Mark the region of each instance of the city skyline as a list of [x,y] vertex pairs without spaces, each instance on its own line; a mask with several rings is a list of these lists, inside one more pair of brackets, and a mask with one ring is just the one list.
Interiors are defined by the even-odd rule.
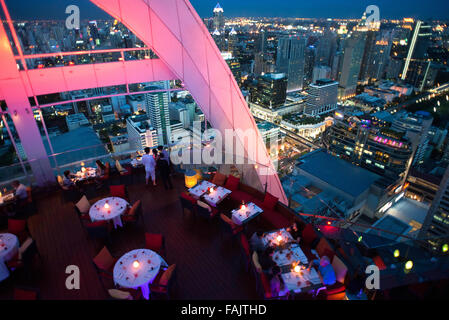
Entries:
[[[265,0],[261,1],[249,0],[243,2],[235,0],[224,0],[219,2],[224,9],[226,17],[271,17],[324,19],[328,18],[339,19],[358,19],[368,5],[377,5],[380,9],[380,19],[400,19],[406,17],[427,20],[449,20],[449,2],[442,0],[434,0],[431,5],[423,7],[422,2],[417,0],[407,1],[395,1],[394,4],[387,0],[369,1],[361,1],[349,0],[344,3],[328,0],[321,1],[319,6],[313,2],[309,3],[290,0],[282,0],[272,7],[272,1]],[[43,0],[38,2],[30,0],[17,1],[6,1],[13,19],[36,20],[66,19],[65,8],[69,5],[79,5],[81,13],[81,19],[105,19],[110,18],[106,13],[87,0],[63,0],[59,1]],[[202,18],[210,17],[213,9],[218,2],[215,0],[192,0],[192,4]]]

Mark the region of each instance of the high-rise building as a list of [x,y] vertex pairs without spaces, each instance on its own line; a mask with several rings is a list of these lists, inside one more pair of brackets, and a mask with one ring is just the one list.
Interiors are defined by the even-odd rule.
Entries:
[[430,139],[429,134],[429,130],[433,122],[433,118],[428,112],[420,111],[413,114],[409,113],[405,113],[405,114],[394,121],[391,127],[393,130],[404,133],[404,137],[408,138],[411,142],[414,153],[412,165],[419,165],[424,162],[424,158]]
[[287,92],[297,91],[303,89],[304,75],[304,65],[305,39],[298,37],[285,37],[279,39],[278,42],[276,66],[277,72],[286,74],[288,79]]
[[266,51],[267,41],[266,37],[266,33],[263,29],[259,31],[258,35],[255,40],[254,47],[254,53],[256,54],[260,53],[264,54]]
[[218,2],[217,4],[213,10],[213,28],[219,31],[223,31],[225,26],[224,15],[224,11],[220,4]]
[[331,66],[333,57],[335,53],[337,46],[337,38],[334,32],[327,29],[319,40],[316,51],[316,55],[315,64],[320,65]]
[[432,28],[430,25],[418,20],[415,24],[408,46],[407,55],[405,59],[404,66],[401,75],[401,80],[414,86],[418,91],[422,91],[424,89],[425,81],[431,62],[428,56],[428,50],[432,33]]
[[[150,119],[152,127],[157,131],[158,137],[158,141],[162,144],[166,145],[168,143],[170,135],[170,125],[169,110],[168,106],[170,101],[170,96],[168,92],[164,91],[160,92],[153,92],[145,93],[146,107],[146,112]],[[145,90],[157,90],[168,89],[168,84],[169,83],[165,82],[165,88],[154,86],[146,87]]]
[[315,65],[316,53],[316,49],[315,47],[311,45],[312,46],[307,46],[305,49],[305,60],[304,73],[304,77],[305,85],[307,85],[313,82],[314,82],[313,77],[313,70]]
[[387,185],[391,185],[403,182],[406,173],[410,167],[413,150],[411,142],[403,137],[403,133],[388,129],[380,128],[373,125],[371,119],[361,119],[357,117],[349,116],[344,116],[339,113],[335,118],[334,124],[328,128],[323,136],[323,142],[326,147],[332,154],[363,167],[384,177]]
[[313,68],[312,83],[314,83],[318,80],[323,79],[330,79],[331,77],[331,68],[327,66],[323,65],[318,65]]
[[307,90],[308,95],[304,112],[306,114],[314,116],[329,112],[334,110],[337,108],[338,88],[338,83],[329,79],[318,79],[315,83],[311,84]]
[[133,150],[142,150],[146,147],[154,147],[159,145],[158,132],[151,125],[151,121],[147,115],[135,115],[127,118],[126,124],[128,136],[129,147]]
[[275,73],[277,74],[270,73],[272,74],[266,74],[257,78],[255,82],[250,88],[250,100],[251,102],[270,109],[280,107],[285,103],[286,99],[287,80],[285,74],[281,73]]
[[391,36],[391,32],[386,32],[378,35],[376,39],[375,43],[372,49],[372,52],[369,63],[366,76],[368,82],[372,82],[380,80],[385,78],[388,65],[389,65],[391,48],[392,47]]
[[426,240],[434,250],[441,250],[442,243],[447,243],[449,235],[449,166],[448,166],[440,183],[439,188],[423,223],[419,236],[422,240]]
[[341,73],[338,80],[339,84],[339,99],[346,99],[355,96],[358,83],[358,80],[365,48],[366,36],[366,32],[358,31],[354,31],[345,41],[344,53],[341,68]]

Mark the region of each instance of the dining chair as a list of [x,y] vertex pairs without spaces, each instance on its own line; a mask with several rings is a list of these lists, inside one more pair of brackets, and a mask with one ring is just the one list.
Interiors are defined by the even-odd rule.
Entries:
[[164,236],[160,234],[154,234],[145,232],[145,248],[154,251],[159,254],[166,258],[165,253],[166,255],[165,248],[165,240]]
[[29,237],[29,233],[27,225],[27,220],[25,219],[19,219],[9,218],[8,221],[8,232],[17,236],[19,240],[19,243],[21,243]]
[[195,208],[196,202],[197,200],[192,197],[185,192],[183,192],[179,197],[182,209],[183,215],[184,216],[186,208],[188,210],[193,214],[195,213]]
[[125,224],[128,223],[137,224],[140,218],[144,226],[142,207],[141,204],[141,200],[137,200],[129,210],[122,216],[122,220]]
[[170,292],[172,287],[175,280],[176,272],[176,264],[172,264],[164,270],[163,268],[150,286],[151,298],[156,298],[163,297],[169,300],[170,298]]
[[109,188],[111,197],[118,197],[126,200],[129,198],[128,195],[127,189],[125,185],[111,185]]
[[221,235],[223,238],[223,234],[226,233],[231,234],[232,238],[233,237],[237,235],[241,232],[243,231],[243,227],[236,224],[228,217],[224,214],[220,214],[220,221],[221,221],[220,225],[222,230]]
[[198,200],[196,203],[196,205],[195,210],[198,216],[206,220],[211,220],[215,217],[216,217],[219,211],[218,210],[218,209],[212,207],[202,201]]
[[117,259],[114,258],[109,251],[105,245],[93,259],[92,262],[100,281],[104,288],[104,280],[113,281],[113,269]]

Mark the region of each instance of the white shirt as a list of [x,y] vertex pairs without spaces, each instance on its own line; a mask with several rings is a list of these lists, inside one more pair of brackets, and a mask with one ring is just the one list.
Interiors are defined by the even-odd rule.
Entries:
[[20,199],[26,199],[28,196],[26,188],[23,184],[20,184],[17,188],[15,192],[15,196]]
[[146,154],[142,156],[142,163],[145,167],[146,172],[147,171],[151,171],[155,169],[156,163],[153,156],[148,154]]

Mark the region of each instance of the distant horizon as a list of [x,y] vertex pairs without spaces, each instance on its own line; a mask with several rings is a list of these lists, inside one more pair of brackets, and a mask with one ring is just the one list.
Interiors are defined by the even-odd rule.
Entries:
[[[220,3],[224,10],[224,18],[290,18],[313,19],[360,19],[367,6],[373,4],[380,8],[380,18],[387,20],[399,20],[405,18],[436,21],[449,21],[449,2],[445,0],[434,0],[424,4],[422,0],[398,0],[393,2],[386,0],[347,0],[339,2],[332,0],[322,0],[318,3],[312,3],[294,0],[280,0],[274,5],[272,0],[221,0]],[[62,20],[66,18],[65,9],[68,5],[74,4],[80,7],[82,20],[103,20],[108,19],[109,15],[105,13],[88,0],[41,0],[37,2],[33,0],[24,0],[20,1],[6,0],[11,15],[14,20]],[[191,0],[191,3],[202,19],[212,17],[212,11],[216,4],[217,0]]]

